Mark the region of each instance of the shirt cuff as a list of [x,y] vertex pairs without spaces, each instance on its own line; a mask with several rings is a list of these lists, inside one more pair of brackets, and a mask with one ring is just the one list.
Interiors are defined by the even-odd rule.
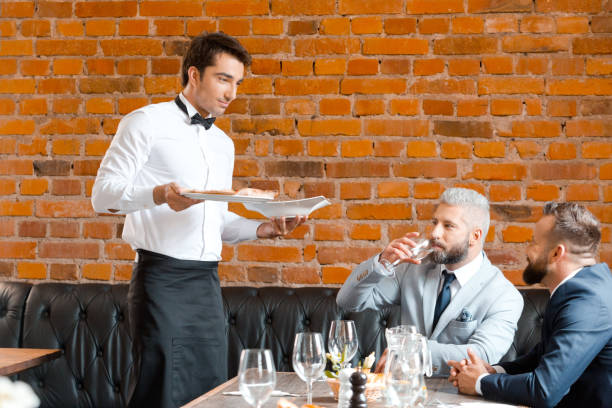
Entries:
[[134,206],[140,209],[147,209],[154,208],[156,205],[154,201],[153,194],[153,187],[134,187],[127,198],[126,201],[130,203],[130,206]]
[[245,220],[243,225],[239,232],[239,240],[242,241],[253,240],[257,239],[257,229],[262,223],[261,221],[253,220]]
[[482,396],[481,383],[482,378],[483,378],[490,374],[488,373],[483,373],[477,378],[475,386],[475,390],[477,394]]
[[506,371],[502,366],[498,365],[493,365],[495,366],[492,366],[495,371],[499,374],[505,374],[506,372]]

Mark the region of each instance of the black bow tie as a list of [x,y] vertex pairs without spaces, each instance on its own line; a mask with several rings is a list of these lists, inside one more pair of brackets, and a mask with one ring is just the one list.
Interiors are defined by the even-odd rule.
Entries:
[[191,119],[190,123],[193,124],[198,124],[203,126],[207,130],[212,126],[215,121],[215,117],[204,118],[198,113],[195,114],[195,115],[191,117]]
[[[203,126],[207,131],[212,126],[216,118],[214,117],[204,118],[197,112],[191,119],[190,124],[198,124]],[[174,101],[180,109],[182,111],[187,115],[189,114],[185,105],[181,100],[178,94]]]

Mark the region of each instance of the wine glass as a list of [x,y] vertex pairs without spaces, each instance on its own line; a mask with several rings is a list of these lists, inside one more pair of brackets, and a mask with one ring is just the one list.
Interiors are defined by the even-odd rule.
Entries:
[[294,370],[302,380],[307,383],[307,403],[312,405],[312,384],[315,379],[321,376],[325,368],[326,364],[325,350],[323,340],[321,333],[308,332],[297,333],[294,343],[292,361]]
[[276,384],[276,372],[271,351],[268,349],[244,349],[241,354],[239,366],[238,379],[240,392],[248,404],[256,408],[260,408],[264,402],[268,400]]
[[356,328],[353,320],[335,320],[331,322],[328,338],[328,349],[331,354],[340,360],[344,354],[343,362],[341,364],[341,368],[346,368],[357,352],[358,348],[358,341]]

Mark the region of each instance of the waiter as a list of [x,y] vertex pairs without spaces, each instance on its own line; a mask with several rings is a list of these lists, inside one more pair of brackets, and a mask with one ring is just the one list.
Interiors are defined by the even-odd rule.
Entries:
[[211,190],[231,190],[234,153],[233,141],[212,122],[223,113],[235,96],[251,57],[236,39],[222,33],[205,33],[194,38],[184,56],[181,75],[184,89],[173,101],[149,105],[130,113],[121,120],[114,138],[100,166],[92,192],[93,207],[97,212],[126,214],[123,237],[137,252],[128,296],[135,364],[134,383],[129,385],[130,407],[178,407],[226,381],[227,371],[226,325],[217,270],[223,241],[231,243],[258,238],[271,238],[287,234],[304,221],[306,217],[272,219],[263,223],[246,219],[228,211],[226,202],[194,200],[180,195],[186,189]]

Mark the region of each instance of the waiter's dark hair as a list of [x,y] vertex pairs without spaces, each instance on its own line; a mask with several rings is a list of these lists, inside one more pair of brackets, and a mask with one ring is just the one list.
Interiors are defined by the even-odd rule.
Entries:
[[251,65],[251,57],[247,50],[234,38],[222,32],[210,33],[205,32],[193,38],[183,58],[182,71],[182,86],[188,85],[188,71],[191,66],[198,68],[201,77],[206,67],[215,65],[217,54],[226,53],[234,57],[245,65],[245,67]]
[[555,219],[555,224],[550,234],[549,245],[553,245],[564,240],[569,246],[568,250],[574,254],[589,255],[595,256],[601,237],[600,224],[596,217],[583,206],[579,204],[571,202],[561,203],[547,202],[543,210],[543,215],[552,215]]

